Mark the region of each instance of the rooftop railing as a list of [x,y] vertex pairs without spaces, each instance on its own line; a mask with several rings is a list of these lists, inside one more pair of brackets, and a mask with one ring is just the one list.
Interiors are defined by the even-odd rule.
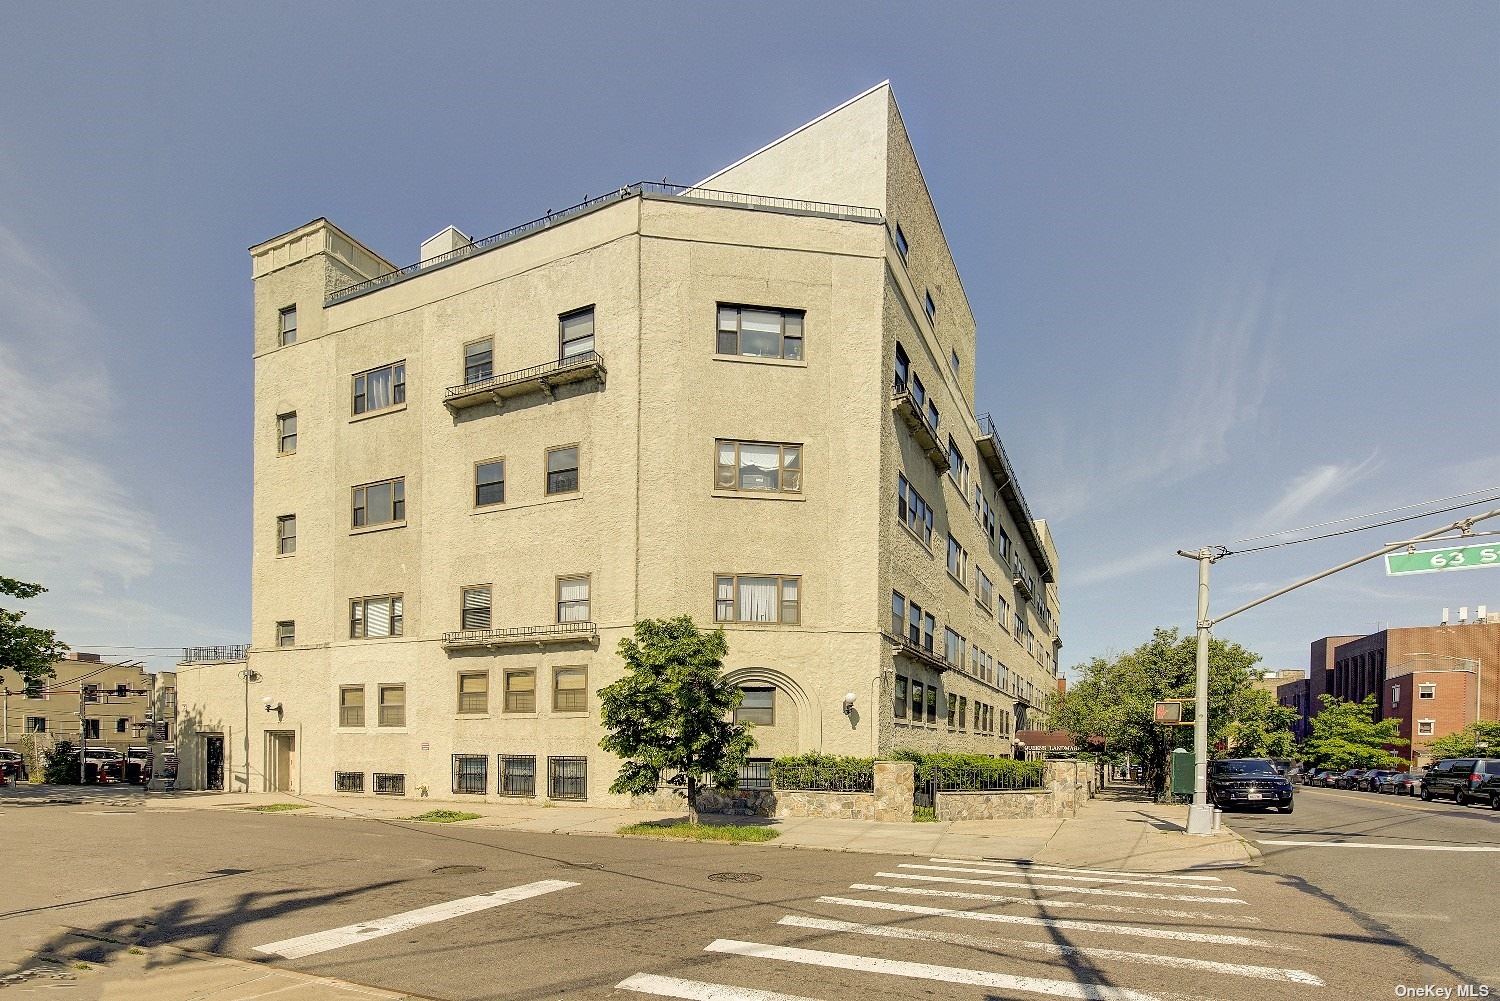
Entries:
[[247,645],[240,644],[236,645],[184,647],[181,663],[188,664],[202,664],[245,661],[247,653]]
[[1000,487],[1011,505],[1020,529],[1026,536],[1029,547],[1036,559],[1044,581],[1052,580],[1052,569],[1041,540],[1034,526],[1034,519],[1017,480],[1015,472],[993,420],[989,414],[983,414],[976,417],[982,444],[989,445],[994,453],[994,461],[998,464],[997,479],[1001,480]]

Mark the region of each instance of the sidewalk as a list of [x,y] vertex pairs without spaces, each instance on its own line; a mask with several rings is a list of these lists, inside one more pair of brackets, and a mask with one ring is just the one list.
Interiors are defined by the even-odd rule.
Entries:
[[[766,819],[704,815],[705,824],[750,823],[775,827],[780,838],[768,843],[776,847],[967,858],[1027,859],[1040,864],[1112,868],[1152,872],[1251,864],[1259,861],[1258,849],[1226,827],[1211,836],[1191,837],[1183,832],[1187,806],[1149,803],[1136,786],[1109,787],[1082,807],[1075,818],[897,823],[811,818]],[[623,825],[680,818],[684,812],[571,806],[428,800],[383,800],[279,794],[138,794],[138,802],[147,810],[234,809],[291,801],[307,806],[285,815],[395,821],[434,809],[456,809],[480,814],[480,818],[448,825],[532,833],[614,836]]]

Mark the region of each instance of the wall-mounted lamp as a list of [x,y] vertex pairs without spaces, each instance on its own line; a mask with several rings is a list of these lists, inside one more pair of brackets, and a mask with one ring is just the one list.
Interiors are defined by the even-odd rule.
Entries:
[[275,712],[278,722],[282,721],[283,715],[283,704],[279,702],[273,704],[270,698],[265,698],[263,701],[265,709],[268,713]]
[[844,696],[842,704],[843,713],[847,716],[853,713],[856,699],[856,693],[850,692]]

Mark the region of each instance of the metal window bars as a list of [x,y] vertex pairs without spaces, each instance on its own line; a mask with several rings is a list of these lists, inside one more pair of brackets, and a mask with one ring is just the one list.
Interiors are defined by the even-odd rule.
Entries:
[[334,775],[334,783],[335,791],[339,793],[364,793],[364,774],[360,772],[349,772],[337,771]]
[[548,795],[549,799],[570,800],[583,800],[587,798],[587,758],[579,756],[548,756]]

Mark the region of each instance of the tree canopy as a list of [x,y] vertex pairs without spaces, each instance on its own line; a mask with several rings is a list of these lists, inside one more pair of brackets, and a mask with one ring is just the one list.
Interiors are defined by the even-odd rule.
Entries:
[[[0,607],[0,684],[4,684],[6,673],[15,674],[22,687],[31,686],[55,676],[53,665],[69,648],[57,639],[54,631],[23,625],[26,612]],[[33,598],[47,590],[40,585],[0,576],[0,594],[23,600]]]
[[[1500,757],[1500,722],[1490,721],[1482,721],[1468,725],[1456,732],[1437,738],[1428,746],[1427,751],[1436,759],[1468,757]],[[1480,743],[1486,744],[1482,749]]]
[[1386,748],[1393,746],[1404,746],[1407,742],[1400,737],[1400,721],[1395,719],[1374,721],[1376,703],[1373,695],[1358,703],[1326,695],[1319,696],[1323,707],[1311,720],[1311,733],[1302,746],[1303,755],[1313,768],[1340,770],[1358,767],[1372,768],[1391,768],[1401,763],[1401,757]]

